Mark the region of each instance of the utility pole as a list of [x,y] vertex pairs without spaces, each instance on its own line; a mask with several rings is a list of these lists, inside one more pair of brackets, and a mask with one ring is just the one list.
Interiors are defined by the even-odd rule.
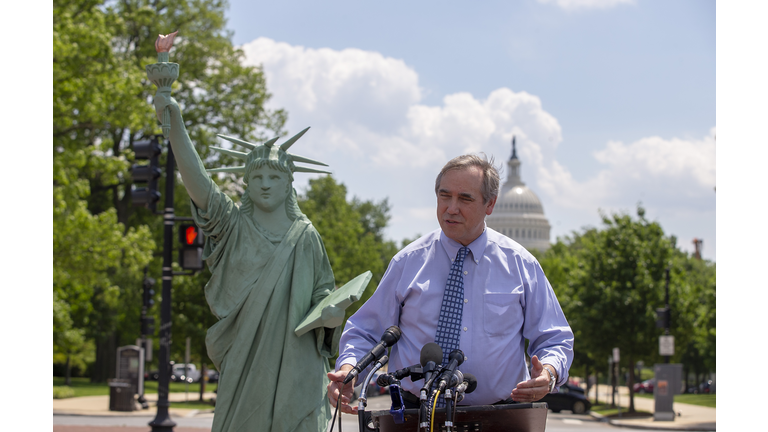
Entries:
[[164,225],[164,237],[162,275],[160,330],[160,341],[158,357],[159,367],[157,413],[155,419],[149,423],[153,432],[160,431],[172,431],[176,423],[170,418],[168,397],[171,371],[169,367],[171,335],[171,293],[173,274],[172,269],[173,229],[175,221],[174,206],[175,164],[172,148],[168,145],[168,149],[165,173],[166,177],[165,192]]

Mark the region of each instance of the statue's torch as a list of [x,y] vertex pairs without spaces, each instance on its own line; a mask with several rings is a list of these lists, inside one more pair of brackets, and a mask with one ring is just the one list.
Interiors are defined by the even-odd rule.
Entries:
[[[173,40],[179,31],[167,35],[159,35],[155,43],[155,47],[158,54],[158,63],[146,65],[146,70],[148,78],[157,88],[159,94],[165,94],[170,97],[172,83],[179,77],[179,64],[169,62],[169,52],[173,44]],[[163,112],[161,121],[163,134],[167,140],[170,132],[170,108],[166,106]]]

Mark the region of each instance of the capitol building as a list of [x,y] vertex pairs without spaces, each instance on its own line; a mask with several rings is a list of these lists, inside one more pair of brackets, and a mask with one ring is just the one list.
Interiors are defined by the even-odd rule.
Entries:
[[541,202],[535,193],[525,185],[521,178],[520,169],[521,163],[516,154],[515,141],[513,136],[511,158],[507,161],[508,171],[506,181],[501,188],[493,213],[486,218],[487,226],[513,239],[528,250],[536,249],[540,251],[545,251],[551,246],[549,241],[551,226],[545,216]]

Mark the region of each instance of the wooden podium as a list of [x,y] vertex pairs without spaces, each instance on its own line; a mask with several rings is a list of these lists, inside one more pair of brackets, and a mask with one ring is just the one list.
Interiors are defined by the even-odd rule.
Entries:
[[[523,404],[499,405],[459,406],[456,410],[454,429],[458,432],[545,432],[548,404],[541,402]],[[371,418],[374,429],[378,432],[418,432],[418,409],[405,409],[404,414],[404,424],[395,424],[393,418],[388,411],[371,411]],[[445,432],[445,412],[437,411],[434,417],[434,432],[440,431]]]

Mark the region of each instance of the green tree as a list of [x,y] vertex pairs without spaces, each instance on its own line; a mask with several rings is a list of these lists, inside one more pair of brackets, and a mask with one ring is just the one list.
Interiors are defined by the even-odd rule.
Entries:
[[381,279],[391,259],[398,250],[393,242],[384,240],[383,232],[389,220],[389,205],[386,199],[380,202],[363,201],[355,197],[351,201],[346,200],[347,191],[344,185],[336,182],[331,175],[310,180],[310,186],[306,193],[299,197],[299,204],[302,211],[312,222],[323,239],[338,287],[369,269],[373,276],[361,299],[346,310],[346,319],[350,316],[371,296]]
[[623,364],[629,367],[630,412],[634,412],[634,395],[631,389],[634,381],[634,362],[657,348],[659,330],[655,325],[656,318],[655,309],[663,304],[664,273],[673,247],[673,240],[665,236],[660,224],[645,219],[643,206],[638,206],[636,220],[625,214],[602,215],[603,230],[588,230],[578,239],[578,257],[583,269],[574,285],[572,297],[576,302],[573,308],[568,308],[571,315],[569,319],[575,320],[578,333],[593,358],[597,360],[608,357],[613,347],[619,347]]
[[[131,205],[131,182],[129,172],[132,141],[160,132],[150,101],[155,90],[145,77],[144,65],[155,62],[154,41],[158,34],[179,30],[180,36],[172,51],[172,60],[181,64],[181,75],[174,87],[174,96],[183,107],[190,135],[209,167],[232,162],[224,156],[212,156],[207,148],[215,142],[217,132],[256,141],[280,134],[287,115],[282,110],[266,111],[263,106],[269,97],[261,68],[241,66],[243,53],[231,44],[231,33],[225,30],[224,10],[226,2],[213,0],[173,1],[124,0],[119,2],[84,0],[54,0],[53,47],[54,90],[54,298],[55,302],[54,353],[84,351],[82,340],[95,342],[96,359],[90,378],[100,382],[113,374],[115,347],[133,342],[138,335],[142,268],[149,262],[150,274],[159,279],[161,260],[154,246],[162,241],[162,218]],[[184,304],[204,304],[202,275],[188,285],[197,287],[196,298],[179,295]],[[179,215],[189,214],[189,205],[182,185],[178,184],[175,204]],[[203,321],[211,312],[198,316],[189,309],[184,309],[189,321]],[[220,178],[223,189],[233,187],[232,177]],[[180,324],[175,337],[184,337],[187,328]]]

